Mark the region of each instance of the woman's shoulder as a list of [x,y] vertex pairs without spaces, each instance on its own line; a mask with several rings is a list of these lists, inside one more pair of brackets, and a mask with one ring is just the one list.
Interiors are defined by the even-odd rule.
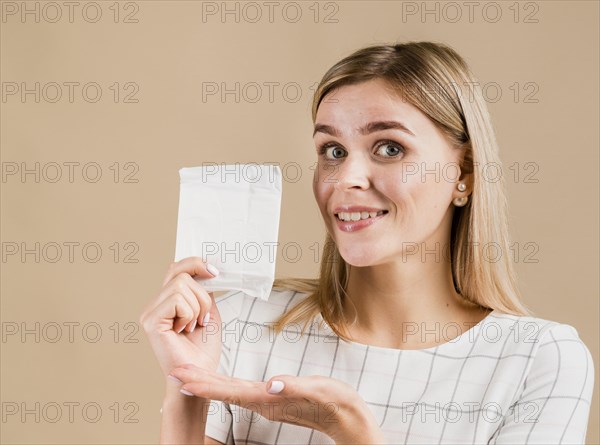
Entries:
[[493,337],[495,329],[488,327],[494,325],[502,330],[504,339],[502,347],[502,356],[511,355],[527,356],[531,371],[543,373],[555,373],[560,368],[570,368],[575,372],[580,372],[586,375],[594,372],[594,366],[590,350],[581,338],[577,329],[570,324],[534,316],[520,316],[495,312],[491,315],[487,330],[489,339]]
[[495,311],[490,315],[486,330],[490,331],[495,329],[500,330],[513,339],[515,343],[526,344],[537,344],[540,346],[556,342],[579,344],[585,345],[581,339],[577,330],[574,326],[569,324],[535,316],[528,316],[508,314],[497,311]]
[[[516,350],[502,352],[508,375],[514,375],[514,369],[521,375],[517,392],[499,430],[498,443],[518,442],[526,433],[530,440],[536,443],[548,442],[552,435],[561,433],[565,442],[574,443],[581,443],[581,436],[585,437],[595,379],[595,370],[592,356],[589,349],[580,337],[576,328],[570,324],[537,317],[518,316],[498,314],[499,322],[510,323],[515,326],[514,332],[522,335],[519,342],[510,344]],[[526,411],[528,420],[518,420]]]

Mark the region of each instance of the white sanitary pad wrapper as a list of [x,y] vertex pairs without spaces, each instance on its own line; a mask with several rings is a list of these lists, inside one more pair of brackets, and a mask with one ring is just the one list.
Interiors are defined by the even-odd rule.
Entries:
[[221,272],[217,277],[197,280],[208,292],[219,291],[240,290],[252,297],[267,300],[274,281],[282,187],[281,182],[281,171],[278,166],[253,164],[212,164],[180,169],[180,194],[177,229],[175,261],[192,256],[201,257]]

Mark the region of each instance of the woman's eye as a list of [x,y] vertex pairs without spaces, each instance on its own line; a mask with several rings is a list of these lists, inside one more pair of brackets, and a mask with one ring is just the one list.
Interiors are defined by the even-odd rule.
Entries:
[[[389,158],[397,157],[406,151],[401,145],[400,145],[392,141],[383,141],[377,145],[376,152],[380,157]],[[328,160],[334,160],[339,159],[345,156],[345,149],[344,149],[338,145],[330,144],[326,144],[321,146],[318,151],[319,155],[323,155]]]
[[385,141],[378,146],[376,152],[384,157],[396,157],[400,154],[404,152],[403,147],[393,142],[389,141]]
[[340,147],[336,145],[323,145],[319,150],[319,154],[321,155],[325,155],[325,158],[330,159],[338,159],[342,157],[343,157],[343,153],[345,150]]

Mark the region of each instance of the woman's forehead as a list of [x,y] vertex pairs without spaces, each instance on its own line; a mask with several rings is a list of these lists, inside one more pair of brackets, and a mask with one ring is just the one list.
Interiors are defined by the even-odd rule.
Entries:
[[428,118],[415,107],[406,101],[398,94],[390,90],[377,81],[370,81],[364,83],[352,85],[346,85],[325,96],[318,109],[314,126],[325,125],[336,128],[342,132],[357,132],[370,123],[381,121],[395,121],[403,123],[407,128],[418,128],[425,124]]

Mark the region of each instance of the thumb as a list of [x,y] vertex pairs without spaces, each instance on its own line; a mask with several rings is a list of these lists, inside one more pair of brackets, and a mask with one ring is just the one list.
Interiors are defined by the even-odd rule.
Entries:
[[346,396],[353,388],[349,385],[336,379],[320,375],[301,376],[285,375],[278,375],[273,377],[266,382],[266,389],[269,394],[275,394],[284,396],[288,398],[302,399],[314,401],[327,401],[333,398]]
[[325,382],[321,380],[321,376],[298,377],[291,375],[278,375],[270,378],[267,382],[266,386],[268,394],[279,394],[286,397],[297,398],[313,398],[319,390],[319,388],[324,389]]
[[290,380],[294,377],[290,376],[283,376],[279,376],[273,377],[267,382],[266,386],[268,394],[282,394],[284,393],[289,396],[290,388],[291,387]]
[[211,313],[210,317],[210,321],[216,323],[216,328],[220,331],[222,321],[218,307],[215,297],[214,292],[208,292],[209,297],[210,295],[211,302],[210,313]]

